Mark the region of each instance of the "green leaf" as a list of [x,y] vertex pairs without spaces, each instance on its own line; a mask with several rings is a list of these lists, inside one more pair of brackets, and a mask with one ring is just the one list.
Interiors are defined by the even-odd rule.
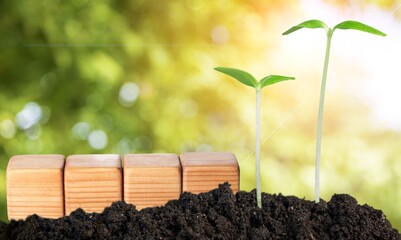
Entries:
[[310,29],[318,28],[322,28],[326,30],[326,33],[329,29],[328,26],[323,22],[319,20],[308,20],[290,28],[290,29],[286,31],[281,35],[287,35],[300,29],[305,28],[312,28]]
[[270,75],[260,80],[259,85],[260,89],[261,89],[266,86],[274,84],[282,81],[291,80],[295,80],[295,78],[293,77],[284,76],[276,75]]
[[255,88],[258,86],[258,82],[256,80],[252,75],[247,72],[238,69],[223,67],[216,67],[215,70],[221,72],[230,76],[236,79],[242,83],[251,87]]
[[336,29],[341,29],[346,30],[350,29],[357,30],[373,34],[381,36],[386,36],[386,34],[372,27],[360,22],[356,21],[351,21],[345,21],[336,25],[333,29],[333,31]]

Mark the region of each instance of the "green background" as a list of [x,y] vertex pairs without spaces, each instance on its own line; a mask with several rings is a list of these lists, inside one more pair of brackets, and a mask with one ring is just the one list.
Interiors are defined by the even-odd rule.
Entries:
[[[3,1],[0,6],[0,220],[7,221],[5,183],[6,169],[9,158],[18,154],[57,153],[67,155],[82,153],[143,153],[160,152],[179,153],[189,151],[228,151],[236,154],[241,168],[241,189],[248,191],[254,188],[254,91],[213,70],[217,65],[245,69],[260,78],[270,74],[294,76],[298,80],[278,84],[264,89],[262,99],[262,190],[271,193],[280,193],[313,199],[315,131],[323,46],[316,45],[317,62],[307,61],[310,52],[303,52],[304,59],[299,61],[288,51],[280,52],[288,44],[314,45],[304,37],[311,34],[323,45],[325,35],[310,33],[283,37],[281,33],[293,25],[312,17],[301,8],[303,1],[228,0],[208,1],[187,0],[173,1],[148,0],[126,1]],[[335,86],[328,93],[325,115],[322,156],[322,199],[329,200],[334,193],[350,193],[362,204],[366,203],[385,212],[395,228],[401,229],[401,211],[399,207],[401,196],[400,131],[370,124],[370,107],[354,94],[354,90]],[[396,6],[397,1],[367,1],[353,6],[355,11],[364,12],[368,6],[390,13]],[[316,1],[335,11],[345,12],[349,7],[348,1]],[[329,70],[329,82],[349,70],[336,71],[334,67]],[[334,53],[332,60],[334,66],[339,61]]]

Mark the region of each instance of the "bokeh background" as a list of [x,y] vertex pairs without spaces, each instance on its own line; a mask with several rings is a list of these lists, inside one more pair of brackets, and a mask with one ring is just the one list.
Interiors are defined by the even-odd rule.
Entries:
[[345,20],[352,19],[364,22],[387,33],[385,38],[354,31],[335,31],[327,87],[323,134],[322,163],[322,199],[329,200],[334,193],[350,193],[362,204],[366,203],[384,211],[396,229],[401,229],[401,109],[401,84],[399,72],[401,60],[401,1],[387,0],[314,0],[251,0],[247,1],[233,0],[202,1],[196,0],[163,1],[159,0],[113,1],[74,0],[70,1],[28,1],[1,1],[0,8],[0,219],[7,222],[5,182],[7,162],[12,155],[23,154],[59,153],[66,155],[82,153],[133,153],[203,151],[228,151],[236,153],[241,169],[241,189],[248,191],[254,188],[254,91],[213,70],[217,66],[241,68],[260,78],[270,74],[294,76],[297,80],[278,84],[264,89],[262,97],[262,190],[271,193],[282,193],[312,200],[314,189],[314,159],[317,109],[324,55],[325,35],[323,30],[303,30],[287,36],[280,35],[288,28],[305,20],[317,18],[331,26]]

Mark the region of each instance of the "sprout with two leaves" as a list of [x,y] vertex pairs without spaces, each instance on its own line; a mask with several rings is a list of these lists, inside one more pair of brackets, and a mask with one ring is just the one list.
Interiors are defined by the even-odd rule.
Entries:
[[255,146],[256,166],[256,193],[257,205],[260,209],[262,206],[261,196],[260,159],[260,129],[261,121],[260,123],[261,109],[261,91],[264,87],[283,81],[296,79],[292,77],[274,75],[270,75],[261,79],[260,81],[257,81],[252,75],[247,72],[238,69],[223,67],[213,68],[218,71],[228,75],[234,78],[245,85],[252,87],[256,90],[256,142]]
[[287,35],[296,31],[303,28],[308,28],[312,29],[319,28],[323,28],[326,32],[327,38],[325,55],[323,71],[319,104],[318,119],[317,133],[315,169],[315,201],[317,204],[320,200],[320,165],[321,143],[322,129],[323,113],[325,94],[326,83],[328,67],[330,50],[331,45],[331,41],[333,34],[336,29],[349,30],[357,30],[381,36],[386,36],[386,34],[372,27],[360,22],[356,21],[345,21],[338,24],[334,27],[330,28],[323,22],[319,20],[309,20],[294,26],[288,30],[283,33],[283,35]]

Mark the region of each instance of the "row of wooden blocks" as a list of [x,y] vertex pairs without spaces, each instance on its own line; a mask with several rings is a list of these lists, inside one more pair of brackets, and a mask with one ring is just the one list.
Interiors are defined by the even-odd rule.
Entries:
[[71,155],[66,158],[62,155],[51,154],[39,155],[18,155],[11,158],[7,168],[7,207],[9,219],[24,219],[31,214],[35,214],[49,218],[58,218],[69,214],[77,208],[81,208],[88,212],[102,212],[104,208],[116,201],[124,200],[125,202],[134,204],[138,209],[164,205],[167,201],[178,198],[182,191],[195,193],[206,192],[217,187],[220,183],[229,182],[234,193],[239,190],[239,167],[234,154],[217,152],[208,153],[198,152],[191,152],[178,155],[172,154],[129,154],[122,156],[114,154],[99,154]]

